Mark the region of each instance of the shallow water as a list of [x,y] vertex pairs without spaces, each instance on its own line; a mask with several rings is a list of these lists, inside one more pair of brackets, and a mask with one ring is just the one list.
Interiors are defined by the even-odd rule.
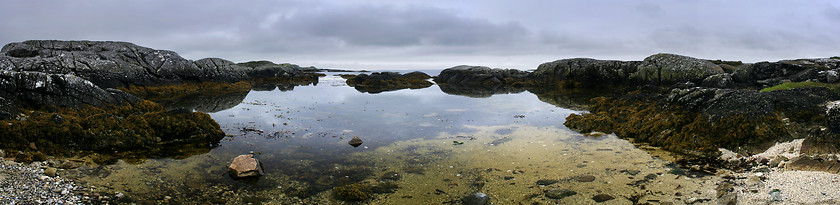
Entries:
[[[342,79],[330,73],[316,85],[250,92],[209,98],[218,100],[198,100],[206,104],[192,105],[192,109],[214,111],[210,114],[229,135],[214,150],[180,159],[149,159],[131,164],[121,161],[113,165],[87,166],[65,172],[69,176],[103,191],[124,193],[132,201],[143,203],[187,203],[191,204],[222,203],[315,204],[346,203],[333,196],[333,188],[349,185],[379,188],[361,203],[380,204],[423,204],[460,203],[462,198],[476,192],[486,193],[494,204],[570,203],[577,204],[594,203],[592,196],[605,193],[616,198],[608,202],[623,204],[666,201],[678,203],[690,199],[714,198],[714,176],[690,178],[682,174],[680,170],[615,136],[587,137],[563,127],[564,120],[569,114],[581,112],[546,103],[530,92],[497,95],[481,98],[446,94],[436,86],[424,89],[395,91],[376,94],[361,93],[343,83]],[[257,157],[265,166],[265,175],[257,180],[237,181],[226,175],[225,167],[234,157],[254,151]],[[570,189],[578,194],[560,199],[549,198],[543,193],[552,189]],[[365,142],[354,148],[346,143],[356,135]],[[548,185],[537,185],[537,181],[546,179],[558,181]],[[594,177],[594,182],[580,182],[581,176]]]

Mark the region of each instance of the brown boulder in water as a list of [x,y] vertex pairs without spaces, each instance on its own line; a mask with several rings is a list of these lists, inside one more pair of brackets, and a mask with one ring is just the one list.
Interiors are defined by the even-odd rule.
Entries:
[[228,168],[228,172],[232,178],[254,177],[263,176],[263,170],[259,161],[251,155],[240,155],[235,158],[231,163]]
[[354,147],[358,147],[359,146],[363,143],[361,139],[357,136],[355,136],[347,143],[350,145]]

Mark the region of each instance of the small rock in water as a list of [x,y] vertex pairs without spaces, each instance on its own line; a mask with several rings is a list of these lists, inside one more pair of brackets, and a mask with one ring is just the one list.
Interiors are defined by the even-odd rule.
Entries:
[[603,202],[608,201],[614,199],[614,197],[606,194],[597,194],[599,195],[595,195],[592,199],[597,202]]
[[360,146],[363,142],[358,136],[354,136],[348,143],[350,145],[354,147],[356,147]]
[[547,179],[541,179],[543,180],[538,180],[536,183],[537,185],[546,186],[557,183],[558,181],[559,180]]
[[462,199],[463,204],[468,205],[483,205],[487,204],[489,200],[489,195],[488,197],[485,193],[478,192],[463,198]]
[[44,174],[51,177],[55,177],[57,174],[57,169],[52,167],[49,167],[45,169]]
[[545,192],[545,196],[549,198],[556,199],[560,199],[578,194],[574,191],[566,189],[551,189],[546,191]]
[[228,172],[230,176],[236,178],[252,177],[263,176],[263,171],[261,165],[257,159],[253,158],[253,155],[239,155],[234,159],[228,167]]
[[634,176],[640,173],[640,171],[638,170],[623,170],[623,172],[627,173]]
[[591,182],[595,180],[596,178],[594,176],[590,175],[585,175],[583,176],[579,176],[576,180],[579,182]]

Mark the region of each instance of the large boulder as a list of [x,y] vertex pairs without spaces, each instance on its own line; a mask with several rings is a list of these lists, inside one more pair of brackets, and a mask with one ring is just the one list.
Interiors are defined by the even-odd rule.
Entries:
[[249,154],[247,155],[240,155],[233,159],[232,163],[228,167],[228,172],[231,177],[236,178],[258,177],[263,175],[263,169],[260,162],[255,158],[252,157],[254,156]]
[[709,61],[680,55],[662,53],[647,57],[639,66],[637,71],[630,76],[633,79],[643,82],[666,84],[672,84],[688,82],[699,83],[703,80],[712,75],[724,73],[723,69],[719,66]]
[[445,69],[433,80],[439,84],[453,84],[468,85],[472,86],[476,85],[487,86],[493,86],[509,84],[515,81],[525,79],[529,74],[529,72],[512,69],[492,69],[488,67],[480,66],[474,66],[462,65]]
[[626,82],[631,74],[637,71],[637,67],[642,61],[626,61],[604,60],[599,60],[587,58],[576,58],[572,59],[565,59],[541,64],[531,75],[532,78],[548,83],[567,80],[573,80],[587,85],[606,84],[613,84]]
[[0,70],[19,71],[33,71],[56,74],[72,74],[88,80],[94,84],[103,88],[121,87],[130,85],[151,86],[197,81],[239,81],[248,79],[247,73],[251,68],[236,65],[228,61],[213,58],[196,61],[186,60],[173,51],[151,49],[126,42],[98,41],[68,41],[46,40],[32,40],[18,43],[11,43],[3,47],[0,51]]

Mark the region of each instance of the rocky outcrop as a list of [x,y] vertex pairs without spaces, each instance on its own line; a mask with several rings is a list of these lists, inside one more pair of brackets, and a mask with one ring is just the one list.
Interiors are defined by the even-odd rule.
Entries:
[[600,60],[585,58],[576,58],[555,61],[541,64],[529,77],[539,81],[548,83],[573,80],[581,83],[585,85],[610,85],[628,83],[630,75],[636,72],[637,68],[641,63],[640,61],[628,61]]
[[702,81],[706,78],[712,75],[724,73],[721,67],[708,61],[685,56],[661,53],[648,57],[638,66],[638,70],[629,77],[638,81],[663,84],[672,84],[686,82],[698,83]]
[[375,93],[405,89],[418,89],[430,87],[433,83],[427,80],[432,77],[422,72],[412,72],[404,74],[393,72],[377,72],[369,74],[361,74],[351,77],[346,80],[347,85],[353,87],[360,92]]
[[0,69],[12,71],[34,71],[55,74],[72,74],[88,80],[100,87],[104,88],[123,87],[131,85],[146,86],[153,86],[186,82],[215,81],[234,82],[248,79],[247,72],[251,68],[239,66],[229,61],[216,58],[211,58],[194,61],[184,59],[175,52],[163,50],[157,50],[125,42],[97,41],[72,41],[35,40],[16,43],[11,43],[5,46],[0,51]]
[[19,72],[15,71],[0,71],[0,102],[3,102],[3,108],[0,112],[0,117],[7,118],[12,115],[16,114],[16,108],[19,106],[37,107],[47,105],[76,108],[83,108],[87,106],[102,107],[106,105],[121,105],[138,102],[140,99],[132,95],[116,89],[102,89],[86,80],[71,74],[49,74],[40,72],[28,71]]
[[493,69],[482,66],[472,66],[463,65],[445,69],[433,80],[439,84],[455,84],[473,86],[496,86],[509,84],[526,79],[529,74],[528,72],[514,69]]
[[784,60],[776,62],[760,62],[752,64],[746,64],[741,66],[733,72],[733,79],[737,82],[760,86],[772,86],[784,81],[800,82],[803,81],[811,81],[829,83],[834,83],[838,82],[837,74],[840,69],[840,58],[819,58],[815,59]]

